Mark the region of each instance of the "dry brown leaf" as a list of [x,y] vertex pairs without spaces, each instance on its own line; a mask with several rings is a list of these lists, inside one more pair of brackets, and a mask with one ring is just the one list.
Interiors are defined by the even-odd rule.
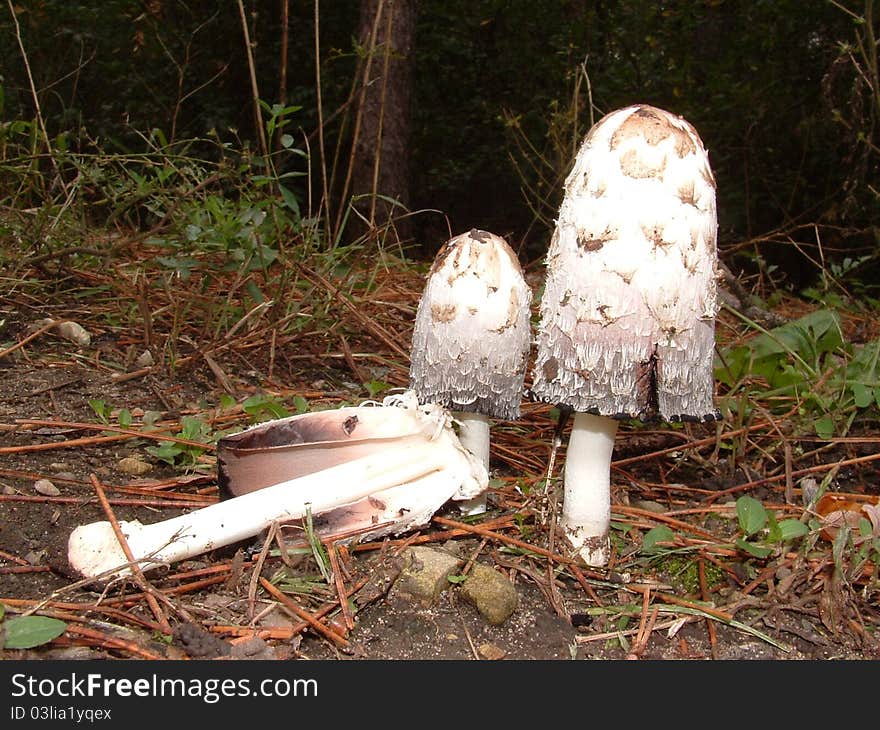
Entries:
[[826,540],[833,542],[840,528],[845,525],[854,530],[858,529],[860,520],[864,518],[871,522],[874,534],[880,535],[880,497],[872,496],[865,498],[857,498],[853,495],[827,493],[818,500],[815,508],[818,515],[822,518],[823,528],[820,534]]

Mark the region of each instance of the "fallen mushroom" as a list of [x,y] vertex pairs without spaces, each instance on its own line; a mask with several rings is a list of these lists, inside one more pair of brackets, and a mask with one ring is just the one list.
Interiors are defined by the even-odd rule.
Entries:
[[[301,519],[310,511],[323,533],[355,534],[361,539],[402,532],[428,522],[435,511],[450,499],[468,499],[486,489],[488,478],[484,468],[460,444],[451,425],[449,413],[438,405],[419,406],[413,393],[386,398],[383,403],[309,413],[263,424],[221,441],[220,480],[228,498],[207,507],[161,522],[145,525],[137,521],[120,521],[121,530],[135,559],[143,571],[180,560],[254,536],[274,522]],[[86,577],[127,574],[128,562],[110,523],[102,521],[76,527],[69,537],[68,558],[71,567]]]
[[[435,257],[416,313],[411,350],[410,385],[422,403],[438,403],[451,410],[458,424],[460,442],[489,470],[491,418],[510,420],[519,418],[525,372],[531,340],[530,321],[531,291],[525,281],[516,254],[501,237],[485,231],[474,229],[449,240]],[[486,493],[461,506],[465,512],[475,513],[486,510]]]
[[721,417],[714,405],[714,321],[717,310],[716,186],[705,149],[695,129],[681,117],[641,103],[607,114],[588,132],[565,183],[565,193],[546,259],[546,280],[541,302],[532,397],[560,406],[560,427],[575,413],[565,460],[563,505],[560,523],[570,543],[588,565],[601,566],[609,561],[610,466],[618,420],[632,418],[671,421],[710,421]]

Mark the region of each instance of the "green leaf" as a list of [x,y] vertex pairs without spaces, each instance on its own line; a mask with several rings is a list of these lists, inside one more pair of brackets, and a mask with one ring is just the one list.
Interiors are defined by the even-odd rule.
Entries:
[[830,415],[825,415],[815,421],[814,426],[816,433],[821,439],[826,440],[831,439],[835,433],[835,427],[833,419]]
[[131,427],[133,420],[131,412],[128,409],[124,408],[118,412],[117,416],[117,420],[120,426],[127,428]]
[[766,510],[768,529],[767,539],[769,542],[776,543],[782,542],[782,533],[781,528],[774,514],[771,510]]
[[156,458],[172,466],[174,466],[178,456],[183,452],[183,448],[176,444],[170,442],[166,442],[158,446],[152,447],[145,447],[147,452]]
[[785,353],[791,354],[798,353],[811,364],[818,354],[832,351],[843,344],[841,333],[840,318],[835,311],[828,309],[821,309],[808,314],[792,322],[787,323],[755,338],[752,345],[756,358],[762,358],[771,355]]
[[862,383],[853,383],[851,386],[855,405],[859,408],[866,408],[870,406],[874,400],[872,392]]
[[643,553],[649,554],[659,552],[664,548],[657,543],[666,542],[674,542],[674,533],[668,526],[662,525],[651,529],[644,536],[640,550]]
[[257,394],[246,399],[242,404],[242,409],[255,421],[262,420],[266,418],[284,418],[291,415],[285,407],[273,397],[263,394]]
[[738,538],[735,542],[738,548],[758,558],[765,558],[773,552],[773,548],[760,546],[749,542],[742,538]]
[[65,622],[55,618],[40,616],[23,616],[6,620],[3,625],[5,632],[5,649],[23,649],[30,648],[47,643],[60,635],[66,630],[67,626]]
[[246,287],[250,296],[255,303],[260,304],[265,301],[265,297],[257,284],[251,278],[246,283]]
[[110,409],[103,399],[90,399],[88,402],[93,411],[101,422],[107,424],[109,423],[109,415]]
[[462,583],[467,579],[467,575],[447,575],[447,581],[454,584],[458,584]]
[[374,399],[378,397],[383,392],[392,387],[389,383],[377,380],[372,380],[363,384],[369,395],[369,398]]
[[173,270],[180,277],[185,280],[189,278],[193,269],[198,268],[200,265],[197,260],[190,258],[162,257],[157,257],[155,260],[163,266]]
[[761,502],[754,498],[747,495],[739,497],[736,503],[736,511],[740,527],[746,534],[750,536],[763,529],[767,522],[767,513]]
[[300,217],[300,210],[298,201],[295,195],[286,187],[279,184],[279,190],[285,205],[298,217]]
[[778,523],[779,529],[781,533],[781,541],[784,542],[806,535],[809,531],[807,525],[795,519],[785,519]]

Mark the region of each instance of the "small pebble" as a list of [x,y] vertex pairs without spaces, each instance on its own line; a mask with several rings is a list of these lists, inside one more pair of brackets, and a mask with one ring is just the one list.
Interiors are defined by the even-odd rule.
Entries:
[[155,363],[152,353],[148,350],[145,350],[135,361],[134,364],[138,369],[153,366]]
[[50,480],[44,479],[39,479],[34,484],[34,488],[36,492],[45,496],[60,496],[60,491]]
[[[64,321],[57,324],[53,327],[54,331],[60,336],[73,342],[82,347],[88,347],[91,341],[91,335],[82,326],[75,322],[69,321]],[[38,328],[41,327],[54,324],[55,320],[47,318],[36,323]]]
[[24,557],[29,565],[36,566],[42,564],[47,554],[45,549],[29,551]]
[[498,660],[504,658],[506,652],[502,649],[491,643],[483,643],[478,647],[478,652],[481,657],[486,660]]
[[135,476],[139,476],[147,473],[153,469],[152,465],[135,456],[131,456],[121,459],[117,464],[117,468],[123,473]]

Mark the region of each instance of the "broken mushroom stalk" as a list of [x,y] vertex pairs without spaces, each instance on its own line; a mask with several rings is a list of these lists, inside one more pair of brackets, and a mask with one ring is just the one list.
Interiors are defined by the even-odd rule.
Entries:
[[[133,556],[143,571],[184,559],[254,536],[274,522],[302,519],[309,512],[315,516],[315,530],[326,534],[355,535],[361,539],[401,532],[427,523],[435,511],[450,499],[468,499],[486,488],[488,479],[484,468],[462,447],[452,427],[449,413],[437,405],[420,406],[410,391],[376,404],[303,414],[265,423],[224,439],[218,444],[219,480],[227,498],[215,504],[162,522],[144,525],[137,521],[122,521],[119,525]],[[78,526],[69,537],[68,558],[71,567],[86,577],[121,576],[131,572],[124,551],[109,521]]]
[[[449,409],[458,423],[460,441],[488,470],[490,458],[490,419],[513,420],[519,418],[525,373],[531,341],[530,322],[531,291],[526,283],[516,254],[501,237],[485,231],[473,229],[449,240],[435,256],[416,314],[411,349],[410,385],[422,403],[438,403]],[[473,514],[486,511],[486,497],[485,493],[461,505],[462,511]]]
[[584,139],[565,184],[564,195],[546,260],[546,280],[541,302],[532,398],[560,406],[560,434],[566,415],[574,414],[565,461],[563,503],[560,523],[569,542],[589,566],[604,566],[610,558],[610,464],[619,420],[711,421],[721,417],[714,405],[714,325],[717,308],[716,185],[702,141],[693,127],[680,116],[640,103],[612,112],[595,124]]

